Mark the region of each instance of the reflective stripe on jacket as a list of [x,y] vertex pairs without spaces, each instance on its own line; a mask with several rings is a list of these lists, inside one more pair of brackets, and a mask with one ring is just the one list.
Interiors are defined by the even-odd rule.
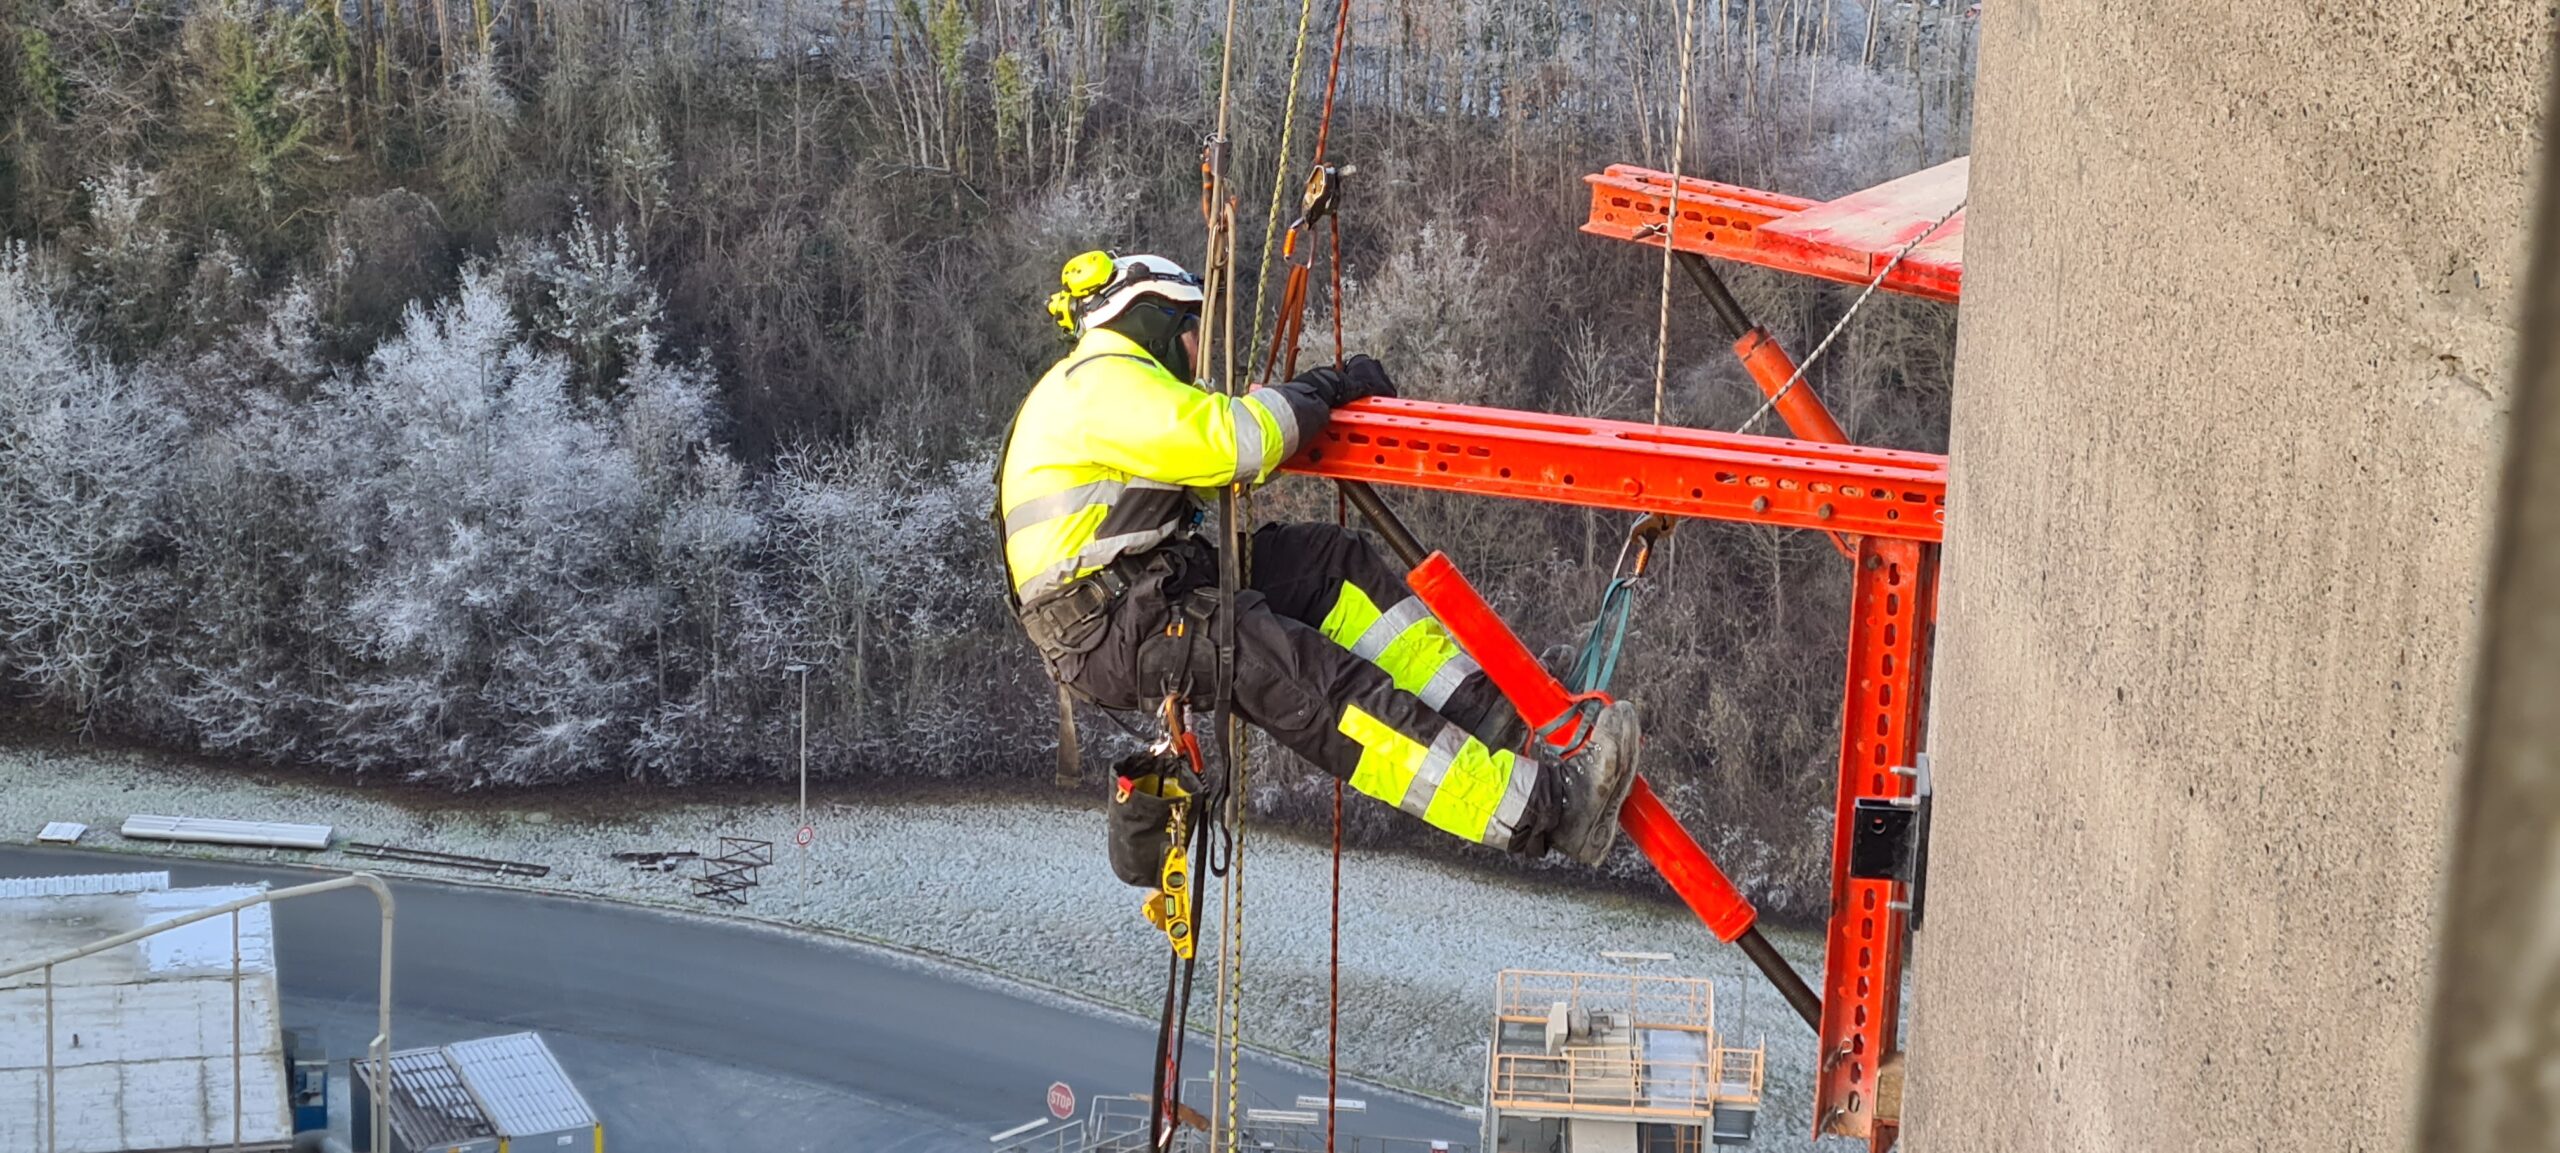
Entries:
[[1130,553],[1156,546],[1184,527],[1195,509],[1194,489],[1206,494],[1233,482],[1264,482],[1330,415],[1309,386],[1291,382],[1230,399],[1175,378],[1133,341],[1105,328],[1084,335],[1072,353],[1047,372],[1025,398],[1009,437],[998,492],[1007,565],[1018,597],[1027,602]]

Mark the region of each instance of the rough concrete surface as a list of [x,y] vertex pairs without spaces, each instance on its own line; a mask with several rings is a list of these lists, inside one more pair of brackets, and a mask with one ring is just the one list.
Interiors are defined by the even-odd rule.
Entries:
[[2560,530],[2560,155],[2545,154],[2535,266],[2503,488],[2487,608],[2481,681],[2470,761],[2463,785],[2439,971],[2423,1149],[2451,1153],[2550,1147],[2560,1133],[2560,707]]
[[2395,6],[2002,2],[1985,6],[1951,458],[1953,475],[1930,742],[1939,786],[1927,928],[1916,945],[1906,1137],[1913,1151],[2401,1151],[2414,1141],[2441,889],[2505,407],[2553,17],[2541,2]]

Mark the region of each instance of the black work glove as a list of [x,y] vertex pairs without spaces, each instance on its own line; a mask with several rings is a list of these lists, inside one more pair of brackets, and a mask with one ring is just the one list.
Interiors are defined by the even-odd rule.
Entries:
[[1355,393],[1354,400],[1372,397],[1394,398],[1399,396],[1395,386],[1382,364],[1367,355],[1354,355],[1345,363],[1345,372]]
[[1375,396],[1392,397],[1397,396],[1393,383],[1382,366],[1372,358],[1361,355],[1352,357],[1343,368],[1320,366],[1303,371],[1291,382],[1304,386],[1329,409],[1342,407],[1361,399]]

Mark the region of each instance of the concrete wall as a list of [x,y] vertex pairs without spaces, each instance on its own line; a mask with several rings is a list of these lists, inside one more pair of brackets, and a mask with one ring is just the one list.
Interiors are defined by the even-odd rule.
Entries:
[[2439,997],[2422,1146],[2429,1153],[2474,1153],[2551,1147],[2560,1128],[2560,706],[2560,513],[2560,155],[2546,150],[2535,274],[2523,327],[2529,346],[2521,361],[2484,634],[2483,677],[2462,801],[2438,975]]
[[1927,927],[1915,958],[1906,1141],[1915,1152],[2406,1150],[2414,1134],[2453,775],[2462,752],[2492,482],[2513,375],[2509,362],[2550,31],[2543,3],[2324,7],[2160,0],[2137,4],[1994,0],[1983,35],[1952,452],[1954,478],[1930,741],[1940,790]]

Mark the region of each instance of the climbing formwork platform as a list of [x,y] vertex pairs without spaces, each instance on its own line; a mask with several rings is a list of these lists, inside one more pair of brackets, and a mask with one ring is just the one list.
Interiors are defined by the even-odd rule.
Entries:
[[1817,1033],[1814,1134],[1865,1138],[1878,1153],[1894,1145],[1899,1125],[1900,1000],[1905,949],[1920,912],[1927,823],[1923,737],[1946,495],[1945,456],[1852,445],[1793,360],[1746,315],[1705,258],[1726,259],[1838,281],[1880,290],[1951,303],[1960,297],[1967,162],[1961,159],[1833,201],[1812,200],[1620,165],[1587,179],[1594,193],[1586,232],[1664,248],[1683,263],[1733,341],[1733,351],[1793,435],[1772,437],[1399,400],[1368,400],[1341,410],[1286,468],[1333,479],[1409,567],[1412,588],[1544,736],[1561,750],[1573,747],[1592,693],[1570,694],[1534,660],[1442,555],[1426,551],[1369,487],[1396,485],[1641,512],[1665,531],[1673,518],[1702,518],[1822,531],[1849,562],[1852,590],[1824,970],[1818,996],[1756,930],[1756,911],[1641,779],[1620,818],[1630,838],[1718,939],[1741,947]]
[[1483,1141],[1491,1153],[1614,1153],[1618,1150],[1690,1149],[1747,1142],[1755,1128],[1765,1078],[1765,1046],[1728,1045],[1716,1025],[1713,982],[1707,979],[1644,975],[1508,970],[1499,975],[1488,1066]]

